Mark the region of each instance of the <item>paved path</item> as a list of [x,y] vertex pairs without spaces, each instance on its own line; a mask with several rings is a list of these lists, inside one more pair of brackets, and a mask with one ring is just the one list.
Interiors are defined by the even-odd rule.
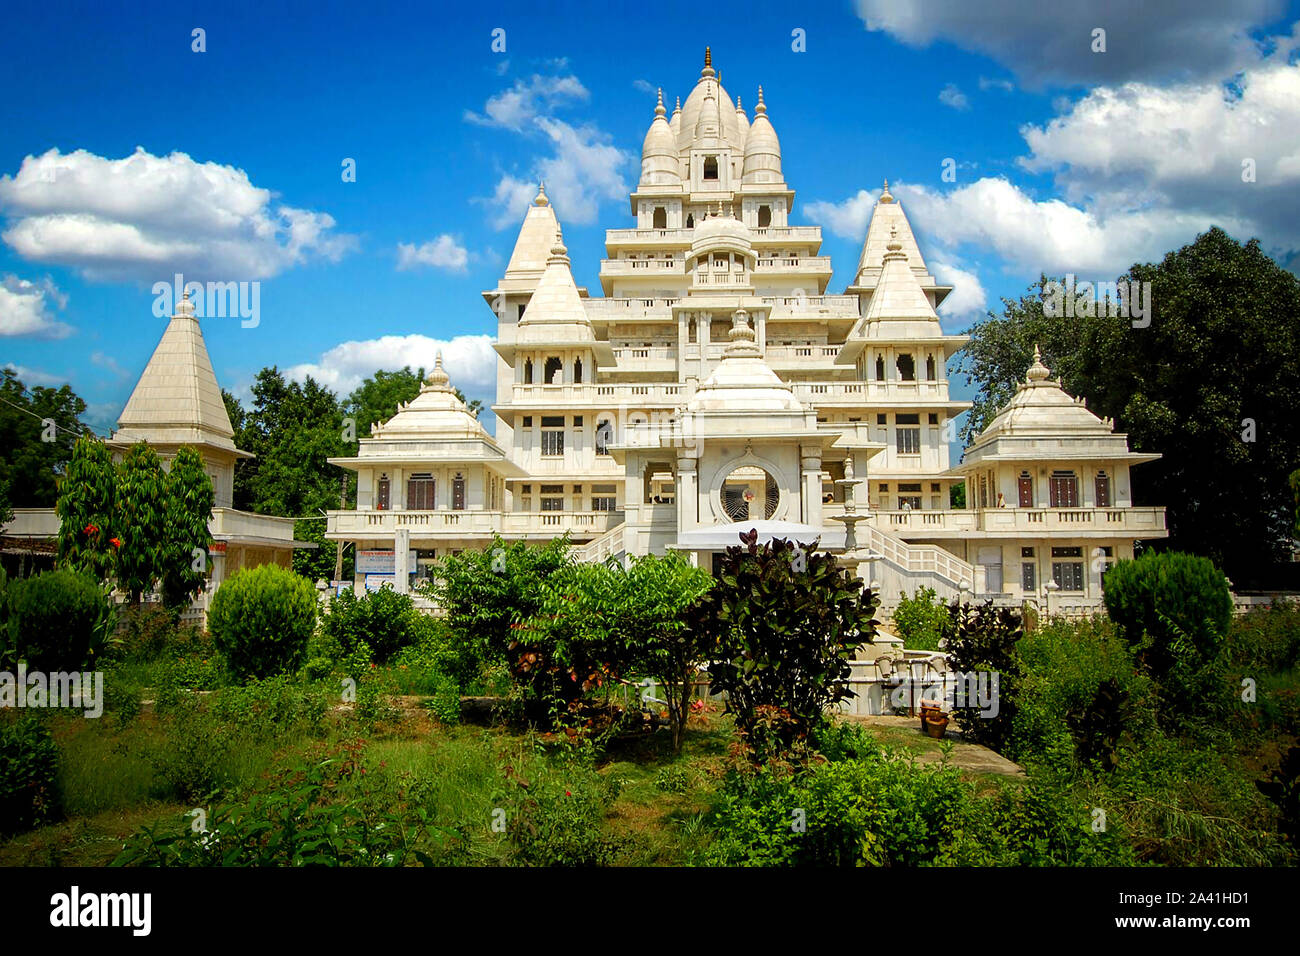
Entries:
[[[920,731],[920,717],[861,715],[844,715],[841,719],[893,731],[879,736],[883,744],[897,744],[899,736],[905,732],[916,736],[915,750],[909,739],[907,745],[919,763],[940,762],[943,758],[939,741],[928,738]],[[962,769],[1023,779],[1027,776],[1020,766],[986,747],[961,740],[961,732],[949,730],[944,738],[954,743],[949,763]]]

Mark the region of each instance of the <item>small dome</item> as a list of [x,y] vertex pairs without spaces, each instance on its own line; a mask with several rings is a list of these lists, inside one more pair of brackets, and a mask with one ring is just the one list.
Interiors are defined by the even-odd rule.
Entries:
[[742,309],[733,312],[733,325],[729,333],[730,343],[724,351],[722,360],[686,404],[688,412],[736,412],[803,413],[805,409],[791,389],[764,361],[746,312]]
[[742,184],[771,184],[783,182],[780,142],[767,115],[761,86],[759,88],[755,116],[746,136],[742,177]]
[[643,142],[641,185],[676,185],[680,183],[680,167],[676,139],[668,122],[660,89],[654,118]]
[[691,255],[695,257],[717,251],[735,251],[747,256],[752,256],[752,233],[748,226],[734,217],[730,210],[723,211],[719,203],[719,211],[696,223],[692,238]]

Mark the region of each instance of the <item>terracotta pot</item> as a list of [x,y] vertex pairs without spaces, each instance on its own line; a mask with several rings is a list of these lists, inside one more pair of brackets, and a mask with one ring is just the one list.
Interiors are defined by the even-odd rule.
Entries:
[[933,715],[927,714],[922,717],[923,728],[926,734],[930,737],[936,739],[940,739],[944,736],[946,728],[949,722],[949,718],[945,715]]

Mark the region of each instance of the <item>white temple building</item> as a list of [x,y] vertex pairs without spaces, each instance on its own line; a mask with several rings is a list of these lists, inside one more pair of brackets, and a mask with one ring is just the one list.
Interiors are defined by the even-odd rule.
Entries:
[[[271,563],[290,568],[293,548],[317,546],[293,539],[294,519],[252,513],[232,508],[235,462],[253,455],[234,446],[234,433],[188,291],[178,304],[118,420],[118,427],[106,442],[118,462],[132,445],[142,441],[155,448],[166,471],[181,446],[192,446],[200,455],[214,490],[214,505],[209,530],[213,540],[208,550],[209,578],[208,587],[196,600],[188,616],[202,618],[211,594],[221,582],[240,569]],[[3,544],[8,550],[37,552],[50,561],[55,551],[60,522],[53,508],[15,509],[14,520],[5,526]]]
[[[954,467],[943,426],[971,405],[950,398],[946,363],[968,338],[943,333],[936,310],[951,290],[931,276],[901,204],[885,188],[873,211],[854,278],[841,294],[828,294],[832,263],[820,254],[821,227],[793,224],[794,192],[784,180],[780,142],[760,86],[751,118],[720,84],[708,54],[691,94],[668,115],[661,95],[643,145],[641,178],[629,201],[634,226],[607,230],[598,297],[575,285],[558,218],[543,188],[529,208],[503,275],[483,296],[498,321],[497,433],[490,437],[456,397],[440,361],[418,396],[337,464],[358,472],[358,508],[329,513],[327,536],[358,548],[357,590],[391,581],[402,591],[440,555],[503,539],[541,541],[567,534],[587,561],[681,549],[705,563],[746,526],[841,548],[852,530],[863,575],[881,586],[887,607],[918,586],[1012,603],[1055,589],[1051,611],[1100,604],[1099,567],[1133,552],[1135,539],[1165,537],[1164,509],[1132,507],[1128,468],[1155,456],[1130,454],[1125,438],[1060,389],[1037,360],[1016,397]],[[952,485],[967,485],[967,509],[950,507]]]

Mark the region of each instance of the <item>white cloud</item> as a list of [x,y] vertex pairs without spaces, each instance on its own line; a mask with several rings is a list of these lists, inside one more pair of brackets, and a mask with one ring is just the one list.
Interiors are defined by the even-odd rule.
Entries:
[[[1074,84],[1227,76],[1258,61],[1259,50],[1249,33],[1276,19],[1284,10],[1283,0],[1143,0],[1094,0],[1086,4],[1044,3],[1040,0],[990,0],[976,4],[963,0],[855,0],[858,13],[868,31],[887,33],[901,43],[918,48],[941,42],[989,56],[1035,87],[1051,82]],[[1098,27],[1108,30],[1105,53],[1092,52],[1092,31]]]
[[404,243],[398,243],[398,260],[397,267],[399,271],[413,269],[423,265],[452,272],[465,272],[468,263],[469,255],[465,247],[459,244],[455,238],[448,234],[441,234],[435,239],[419,245]]
[[865,237],[867,226],[879,192],[863,189],[840,203],[825,201],[812,201],[804,204],[805,216],[811,221],[822,225],[835,235],[861,242]]
[[328,350],[315,362],[298,364],[284,370],[287,377],[301,381],[309,375],[344,397],[378,369],[393,370],[409,366],[414,370],[421,366],[430,369],[434,366],[436,353],[442,350],[444,365],[451,377],[451,383],[467,394],[490,395],[495,393],[498,355],[492,348],[493,337],[486,335],[460,335],[447,340],[417,334],[384,336],[368,340],[344,342]]
[[486,102],[483,115],[467,109],[464,114],[465,120],[478,125],[501,127],[517,132],[523,131],[540,116],[548,114],[557,106],[569,102],[589,100],[589,93],[576,76],[546,76],[534,74],[529,80],[517,80],[512,87],[493,96]]
[[632,82],[632,86],[637,90],[641,92],[653,95],[657,93],[657,87],[644,79],[638,78]]
[[124,369],[114,358],[101,351],[93,351],[90,356],[90,361],[95,365],[106,370],[119,378],[123,378],[129,375],[128,370]]
[[547,144],[550,151],[532,158],[526,176],[515,169],[500,174],[492,196],[472,199],[489,210],[489,222],[496,230],[517,225],[536,194],[538,181],[544,181],[557,215],[564,221],[586,225],[595,221],[601,201],[626,197],[629,189],[624,173],[635,156],[613,145],[609,136],[592,124],[576,126],[555,116],[556,109],[590,97],[588,92],[575,75],[550,77],[535,75],[488,99],[483,115],[466,110],[467,122],[507,129],[529,141]]
[[3,366],[13,372],[25,386],[59,387],[67,383],[65,378],[33,368],[18,365],[11,362]]
[[20,279],[12,275],[6,275],[0,281],[0,337],[29,336],[43,338],[62,338],[71,334],[72,329],[55,318],[50,307],[51,303],[61,310],[66,304],[66,297],[48,280],[40,284]]
[[168,280],[177,270],[195,279],[243,280],[269,278],[312,258],[335,261],[356,245],[355,237],[335,232],[332,216],[273,202],[273,192],[253,185],[244,171],[212,162],[200,163],[181,151],[157,157],[140,148],[122,160],[105,158],[81,149],[65,154],[56,149],[25,158],[17,174],[0,176],[0,208],[11,220],[2,237],[15,252],[29,260],[73,267],[92,279]]
[[983,316],[987,309],[987,294],[977,275],[972,271],[964,269],[941,257],[931,257],[927,263],[935,277],[940,283],[952,286],[952,290],[940,305],[937,311],[944,320],[972,320]]
[[969,110],[970,106],[967,96],[953,83],[948,83],[943,87],[938,96],[939,101],[943,104],[959,111]]
[[1015,84],[1009,80],[1004,79],[990,78],[981,76],[978,81],[978,86],[981,91],[986,91],[993,89],[1005,92],[1012,92],[1015,88]]

